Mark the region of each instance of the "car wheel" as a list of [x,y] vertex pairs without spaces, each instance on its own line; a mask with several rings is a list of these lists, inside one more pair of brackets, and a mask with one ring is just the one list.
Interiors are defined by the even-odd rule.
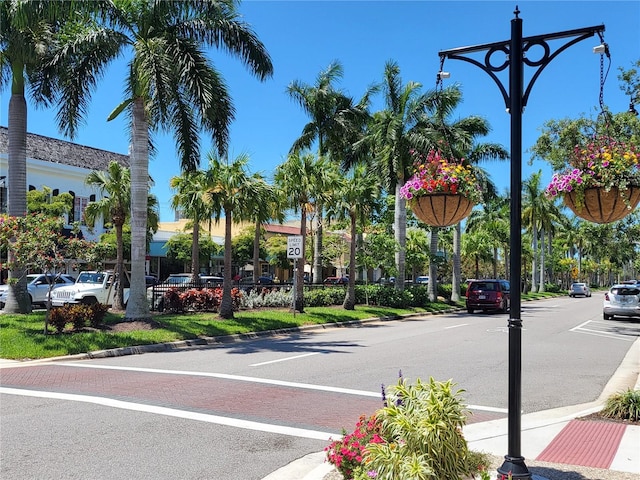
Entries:
[[96,297],[90,296],[92,297],[87,297],[83,298],[81,303],[85,305],[92,305],[97,303],[97,301]]
[[474,309],[471,308],[467,308],[467,311],[469,314],[473,314],[474,313]]
[[603,313],[603,319],[605,320],[609,320],[613,318],[613,317],[614,316]]

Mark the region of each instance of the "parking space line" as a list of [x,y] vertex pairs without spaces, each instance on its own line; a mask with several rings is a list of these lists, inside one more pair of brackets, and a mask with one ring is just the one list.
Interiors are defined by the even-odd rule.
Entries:
[[308,353],[279,359],[252,364],[248,365],[253,367],[256,366],[260,366],[275,363],[292,360],[301,358],[320,354],[322,352],[310,352],[312,353]]

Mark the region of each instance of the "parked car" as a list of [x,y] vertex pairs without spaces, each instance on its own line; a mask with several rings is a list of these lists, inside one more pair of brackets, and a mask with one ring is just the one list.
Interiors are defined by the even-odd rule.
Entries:
[[348,284],[349,280],[349,278],[345,276],[339,277],[335,276],[331,276],[333,277],[327,277],[323,282],[324,285],[343,285]]
[[497,310],[503,312],[507,312],[510,308],[510,284],[507,280],[497,279],[487,279],[485,280],[474,280],[469,283],[466,294],[466,306],[468,313],[474,313],[474,311],[479,309],[485,311]]
[[[49,290],[50,282],[54,282],[53,289],[67,285],[71,285],[75,283],[75,278],[70,275],[64,274],[57,276],[54,274],[29,274],[27,277],[27,290],[31,300],[32,305],[46,306]],[[0,288],[0,308],[4,308],[6,301],[8,285],[2,285]]]
[[[273,285],[275,282],[273,278],[269,276],[263,275],[258,277],[256,285]],[[247,276],[240,279],[239,283],[242,285],[254,285],[254,280],[253,276]]]
[[603,309],[603,318],[606,320],[614,318],[615,316],[634,317],[640,317],[640,286],[625,284],[615,284],[604,294]]
[[570,286],[569,293],[569,297],[575,297],[581,295],[585,297],[591,297],[592,293],[589,287],[586,283],[575,282]]
[[417,276],[415,282],[417,284],[428,284],[429,281],[429,277],[427,276]]

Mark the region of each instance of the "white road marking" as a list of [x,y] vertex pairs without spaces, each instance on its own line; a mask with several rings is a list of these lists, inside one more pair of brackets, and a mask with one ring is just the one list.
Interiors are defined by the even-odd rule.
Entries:
[[465,326],[470,325],[466,323],[464,324],[455,325],[451,326],[445,327],[445,329],[451,329]]
[[128,402],[101,397],[17,389],[0,387],[0,394],[15,395],[90,403],[115,408],[161,415],[184,419],[217,424],[233,427],[279,434],[328,441],[342,437],[334,433],[325,432],[250,421],[215,415],[211,415],[163,407]]
[[607,338],[612,338],[619,339],[625,341],[634,342],[637,337],[633,336],[625,335],[587,328],[584,327],[593,323],[598,324],[602,324],[605,322],[601,322],[589,320],[571,329],[570,328],[570,332],[575,332],[580,333]]
[[312,353],[308,353],[295,356],[278,359],[259,363],[251,364],[248,366],[260,366],[275,363],[292,360],[305,357],[316,355],[317,355],[321,352],[310,352]]

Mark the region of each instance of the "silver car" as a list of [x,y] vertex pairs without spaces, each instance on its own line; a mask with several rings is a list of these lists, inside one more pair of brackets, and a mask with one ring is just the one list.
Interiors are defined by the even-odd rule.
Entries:
[[[52,290],[62,286],[74,284],[76,280],[70,275],[64,274],[57,276],[53,274],[29,274],[27,277],[27,289],[32,305],[46,306],[50,283],[53,283]],[[8,286],[4,285],[0,289],[0,308],[4,308],[6,301]]]
[[636,317],[640,317],[640,286],[625,284],[618,284],[613,286],[604,294],[603,311],[603,318],[606,320],[611,319],[615,316]]
[[569,290],[569,296],[572,297],[579,296],[579,295],[587,297],[591,297],[591,291],[589,287],[586,283],[574,282],[571,286]]

